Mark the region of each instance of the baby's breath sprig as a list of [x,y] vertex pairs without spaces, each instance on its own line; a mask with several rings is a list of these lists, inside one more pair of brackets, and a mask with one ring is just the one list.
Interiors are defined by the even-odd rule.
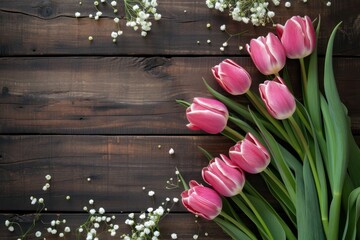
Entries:
[[[121,235],[121,239],[128,240],[137,239],[156,240],[160,239],[160,232],[158,224],[171,210],[179,200],[178,198],[174,198],[171,200],[168,196],[163,203],[155,209],[152,207],[147,208],[147,211],[141,212],[137,218],[135,217],[135,213],[128,214],[128,218],[125,220],[125,224],[131,228],[131,233]],[[151,189],[148,193],[148,196],[153,198],[155,194]]]
[[[233,20],[245,23],[246,24],[251,23],[255,26],[263,26],[267,23],[271,21],[271,19],[275,16],[275,12],[268,10],[269,2],[265,0],[206,0],[206,3],[209,8],[218,10],[223,13],[228,8],[229,14]],[[272,0],[277,2],[280,0]]]
[[87,206],[84,206],[83,209],[85,211],[89,214],[86,220],[76,229],[76,233],[77,239],[83,239],[84,235],[86,240],[98,240],[100,234],[107,233],[111,236],[116,236],[119,225],[112,222],[116,219],[116,215],[106,215],[105,208],[101,207],[97,209],[95,206],[95,202],[93,199],[89,199],[88,203],[91,205]]
[[[123,0],[123,4],[121,4],[117,1],[113,0],[114,1],[109,2],[105,0],[96,0],[92,3],[95,9],[95,13],[88,13],[89,18],[97,21],[103,16],[103,12],[99,9],[106,10],[106,6],[108,6],[113,10],[111,14],[116,25],[115,29],[110,34],[114,43],[117,41],[117,37],[122,35],[123,31],[120,26],[120,20],[125,18],[126,22],[126,26],[131,28],[135,31],[140,30],[140,35],[145,37],[151,29],[152,25],[151,19],[157,21],[161,19],[161,14],[157,12],[157,7],[158,5],[157,0]],[[124,7],[125,16],[120,16],[118,12],[118,8],[122,6]],[[78,10],[75,14],[75,18],[80,18],[81,14]],[[88,36],[89,41],[93,41],[93,36]]]

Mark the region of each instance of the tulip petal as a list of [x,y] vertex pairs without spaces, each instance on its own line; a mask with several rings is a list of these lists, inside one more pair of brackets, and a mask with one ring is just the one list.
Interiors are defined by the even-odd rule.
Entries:
[[[226,125],[227,119],[225,119],[223,115],[217,114],[208,110],[204,110],[202,111],[197,111],[189,112],[186,114],[187,118],[192,124],[198,128],[202,129],[202,130],[211,134],[215,134],[219,133],[224,129]],[[211,119],[211,121],[208,120]]]

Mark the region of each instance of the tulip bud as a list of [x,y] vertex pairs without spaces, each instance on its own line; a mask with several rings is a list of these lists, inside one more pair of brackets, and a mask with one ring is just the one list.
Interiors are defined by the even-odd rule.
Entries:
[[238,166],[243,170],[249,173],[253,173],[254,174],[262,172],[267,167],[270,162],[270,156],[268,152],[264,146],[249,132],[242,141],[237,142],[234,146],[230,148],[229,153],[230,158],[232,162],[228,162],[229,165]]
[[202,169],[202,176],[205,182],[212,186],[218,193],[226,197],[231,197],[239,194],[242,190],[245,183],[245,177],[243,171],[239,168],[227,165],[224,161],[231,162],[226,156],[221,154],[222,161],[220,158],[215,158],[211,160],[208,166]]
[[287,57],[291,59],[298,59],[306,57],[312,53],[316,45],[316,37],[315,30],[312,23],[310,18],[306,15],[303,19],[299,16],[293,16],[291,19],[287,20],[284,26],[277,24],[276,29],[279,37],[285,49]]
[[252,39],[249,44],[246,45],[247,50],[251,57],[254,63],[260,72],[265,75],[269,75],[278,73],[284,66],[286,59],[286,55],[285,50],[280,41],[273,33],[269,33],[266,37],[259,37],[256,39]]
[[230,59],[226,59],[219,64],[213,67],[212,70],[214,76],[223,89],[229,93],[233,95],[240,95],[246,93],[249,89],[251,85],[251,78],[248,72],[243,68]]
[[204,98],[196,97],[198,98],[194,98],[193,103],[187,108],[186,113],[187,118],[190,123],[186,126],[193,130],[202,130],[206,132],[212,134],[216,134],[222,132],[226,126],[229,115],[228,111],[226,107],[223,103],[219,101],[214,99]]
[[222,209],[222,202],[221,198],[215,190],[205,187],[193,180],[189,182],[190,189],[183,191],[181,195],[183,204],[187,210],[204,218],[208,220],[212,220],[219,215]]
[[276,77],[273,81],[266,80],[264,83],[259,85],[260,95],[266,106],[269,113],[275,118],[279,120],[287,119],[292,116],[296,109],[296,105],[295,98],[284,83],[280,77]]

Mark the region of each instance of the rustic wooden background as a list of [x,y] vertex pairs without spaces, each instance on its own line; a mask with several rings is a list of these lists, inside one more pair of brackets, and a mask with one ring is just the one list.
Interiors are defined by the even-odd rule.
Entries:
[[[116,214],[121,233],[130,231],[123,223],[129,212],[140,212],[151,206],[158,206],[165,198],[178,196],[182,189],[165,190],[166,181],[174,175],[175,167],[179,168],[187,180],[200,178],[200,169],[208,162],[197,149],[198,144],[216,154],[226,152],[231,143],[222,136],[213,136],[187,130],[184,109],[175,103],[175,99],[191,100],[194,96],[209,96],[202,82],[202,77],[207,78],[211,85],[218,89],[211,75],[210,68],[229,56],[248,69],[254,80],[254,87],[264,79],[253,66],[245,50],[238,51],[239,44],[244,46],[250,39],[274,30],[271,25],[257,28],[232,21],[227,15],[207,9],[204,0],[158,0],[162,20],[154,24],[152,30],[145,39],[127,28],[116,44],[112,43],[110,33],[115,26],[109,14],[96,23],[85,16],[77,20],[74,16],[74,11],[93,12],[92,3],[84,2],[80,8],[77,0],[27,0],[8,1],[0,0],[0,113],[0,239],[16,239],[16,233],[9,233],[3,224],[5,220],[14,216],[25,225],[30,224],[35,207],[30,204],[29,196],[44,197],[48,211],[43,217],[44,222],[60,217],[66,219],[73,230],[87,218],[82,208],[92,197],[98,206],[102,206],[111,214]],[[360,135],[360,107],[359,102],[360,80],[360,20],[358,0],[332,0],[332,7],[326,7],[326,0],[310,0],[306,5],[299,0],[292,0],[292,8],[276,7],[275,22],[283,23],[293,15],[309,15],[312,19],[321,16],[322,26],[319,43],[319,52],[323,59],[326,43],[332,28],[340,21],[344,22],[335,40],[335,73],[341,97],[349,109],[354,134]],[[177,232],[179,239],[192,239],[193,234],[199,233],[200,239],[222,239],[226,238],[213,223],[199,219],[199,224],[179,203],[161,224],[162,238],[169,239],[172,232]],[[247,30],[240,38],[233,38],[224,52],[220,52],[219,47],[227,39],[227,35],[219,30],[221,24],[226,24],[231,33]],[[296,61],[289,61],[293,83],[298,87],[299,71]],[[52,174],[51,187],[47,192],[42,191],[46,174]],[[155,190],[155,200],[147,196],[147,190]],[[171,147],[175,150],[174,156],[167,153]],[[210,30],[205,27],[208,21],[212,26]],[[88,41],[89,34],[95,38],[92,42]],[[67,195],[72,196],[69,201],[64,200]],[[239,101],[246,102],[245,98],[239,97]],[[206,44],[207,39],[211,40],[212,44]],[[205,231],[210,235],[205,238]],[[93,181],[87,182],[89,176]]]

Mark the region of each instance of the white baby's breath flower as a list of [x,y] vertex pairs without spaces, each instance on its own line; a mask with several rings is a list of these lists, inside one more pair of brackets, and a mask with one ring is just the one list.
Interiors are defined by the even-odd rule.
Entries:
[[57,229],[52,229],[51,232],[51,234],[55,235],[57,233]]
[[121,36],[123,33],[124,32],[120,30],[117,32],[118,36]]
[[60,238],[64,237],[64,233],[60,232],[62,233],[59,233],[59,236]]
[[43,198],[39,198],[38,201],[38,202],[42,204],[43,202],[44,204],[44,199]]
[[148,196],[152,197],[153,196],[155,195],[155,192],[151,190],[151,191],[148,192]]
[[224,24],[220,26],[220,30],[223,31],[227,30],[226,29],[226,25]]
[[90,199],[89,202],[89,204],[92,204],[90,205],[94,204],[94,200],[92,199]]
[[79,12],[75,12],[75,17],[77,18],[81,16],[81,13]]
[[114,22],[117,23],[119,23],[120,19],[116,17],[115,19],[114,17]]
[[180,200],[178,198],[174,197],[173,200],[174,203],[176,203]]
[[172,233],[171,235],[171,239],[177,239],[177,234],[176,233]]
[[117,4],[117,2],[116,1],[112,1],[111,4],[111,6],[115,7]]
[[78,230],[78,232],[81,232],[79,233],[83,232],[83,228],[80,227]]
[[35,234],[35,236],[39,238],[39,236],[40,238],[42,234],[41,231],[36,231]]
[[96,213],[96,210],[94,209],[90,209],[89,212],[92,216],[93,215]]
[[331,6],[331,2],[329,0],[326,4],[326,6],[330,7]]
[[98,211],[100,214],[104,214],[105,213],[105,209],[102,207],[100,207]]
[[146,31],[142,31],[141,34],[142,37],[146,37],[147,36],[147,32]]
[[154,15],[154,19],[157,21],[161,19],[162,15],[158,13],[155,13]]
[[8,220],[5,221],[5,226],[8,227],[10,225],[10,221]]
[[224,51],[225,50],[224,47],[220,47],[220,51]]
[[285,7],[287,7],[287,8],[291,7],[291,2],[285,2]]
[[199,236],[196,234],[194,234],[193,237],[193,239],[196,239],[194,240],[198,239]]
[[8,231],[13,232],[15,230],[13,226],[9,226],[8,229]]
[[71,231],[70,227],[66,226],[64,229],[64,233],[65,232],[67,233]]
[[[46,180],[49,181],[50,181],[52,177],[50,176],[52,175],[47,174],[45,177]],[[80,13],[79,12],[79,14],[80,14]]]
[[31,202],[31,205],[35,205],[37,202],[37,198],[33,198]]
[[170,148],[169,153],[171,155],[173,155],[175,152],[173,148]]

